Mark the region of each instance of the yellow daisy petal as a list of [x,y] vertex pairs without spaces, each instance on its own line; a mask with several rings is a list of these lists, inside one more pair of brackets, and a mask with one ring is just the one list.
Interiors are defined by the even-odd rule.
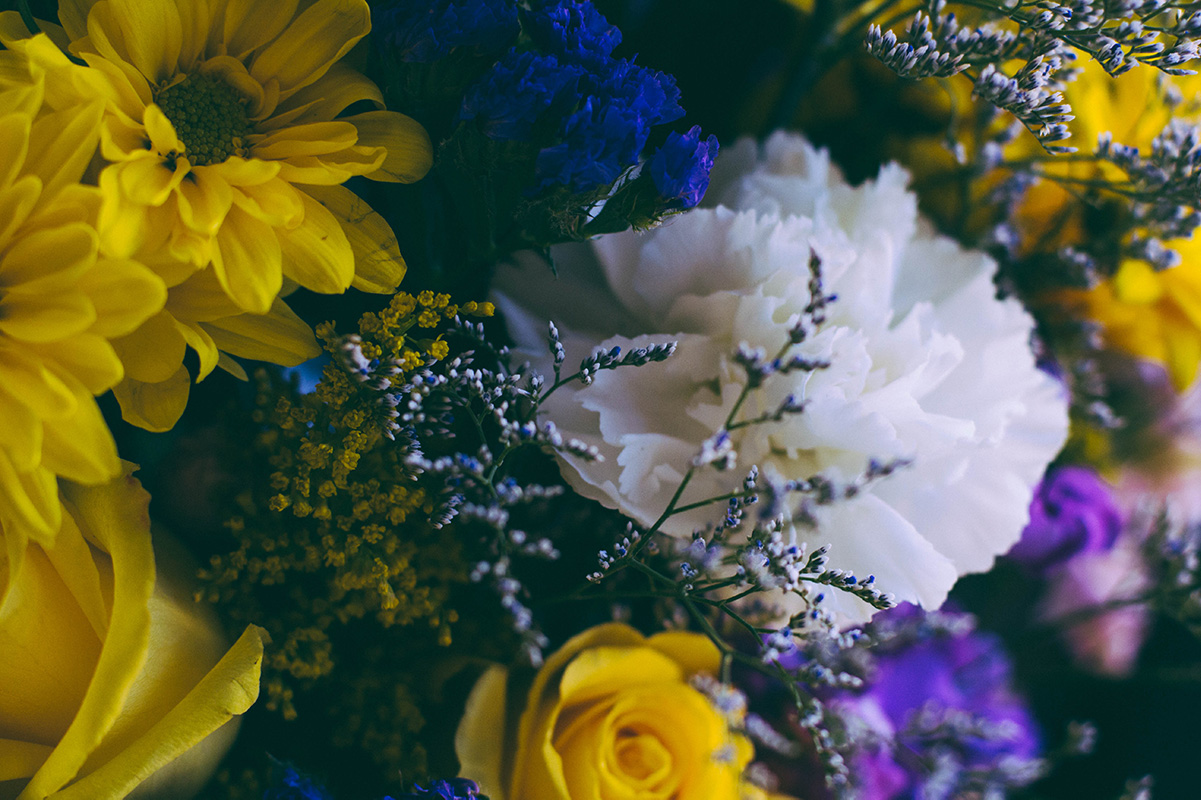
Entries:
[[30,134],[33,122],[29,115],[24,113],[11,113],[0,117],[0,152],[7,154],[7,159],[0,162],[0,186],[5,186],[15,182],[24,165],[28,150]]
[[79,182],[93,157],[98,143],[100,122],[104,108],[100,100],[84,106],[72,108],[42,117],[34,126],[26,168],[42,178],[46,195],[54,195],[66,185]]
[[269,314],[263,315],[246,314],[222,320],[201,324],[221,350],[239,357],[271,362],[285,366],[294,366],[318,355],[321,351],[309,327],[281,300],[276,300]]
[[0,448],[0,522],[5,528],[5,536],[20,531],[41,542],[50,542],[61,526],[62,515],[58,497],[57,477],[50,470],[40,467],[28,472],[21,472],[16,469],[3,448]]
[[230,183],[220,177],[213,176],[210,170],[202,167],[192,170],[189,180],[183,182],[179,185],[178,204],[180,219],[186,226],[203,235],[211,237],[216,235],[232,203],[232,193]]
[[282,255],[281,246],[274,228],[235,206],[228,215],[216,239],[217,248],[212,265],[216,277],[235,304],[249,313],[264,313],[269,309],[274,298],[278,296],[282,283]]
[[432,145],[424,128],[410,117],[392,111],[371,111],[345,118],[346,121],[354,124],[359,134],[358,145],[369,147],[383,147],[388,153],[381,167],[366,176],[375,181],[411,183],[425,176],[432,166],[433,158]]
[[97,319],[90,332],[108,338],[127,335],[164,307],[167,296],[167,290],[162,280],[140,263],[127,259],[100,259],[95,268],[81,277],[79,287],[88,297],[96,310]]
[[346,121],[339,120],[295,125],[265,136],[254,143],[252,151],[256,158],[283,161],[299,156],[316,156],[339,152],[354,145],[360,136],[355,126]]
[[269,45],[259,52],[251,64],[250,73],[261,82],[277,81],[284,96],[317,80],[370,30],[370,13],[367,3],[362,0],[318,0],[298,15],[285,30]]
[[176,0],[106,0],[110,7],[112,21],[120,26],[128,60],[134,66],[153,83],[158,83],[170,78],[177,66],[181,47],[182,31],[179,9]]
[[3,447],[17,472],[29,472],[40,466],[43,437],[43,425],[41,420],[20,396],[7,389],[4,383],[0,382],[0,419],[5,420],[5,426]]
[[67,290],[76,285],[81,276],[95,265],[99,247],[98,238],[92,227],[81,222],[51,229],[32,231],[11,246],[0,261],[0,288],[32,295]]
[[224,36],[227,51],[235,58],[243,59],[256,49],[265,45],[285,30],[296,14],[298,0],[281,0],[277,2],[266,3],[255,0],[229,0],[224,15]]
[[[22,178],[6,191],[0,192],[0,250],[6,248],[15,232],[22,226],[29,217],[41,196],[42,184],[38,177],[30,175]],[[4,280],[2,262],[0,262],[0,286]]]
[[285,274],[300,285],[316,292],[331,294],[344,292],[351,284],[355,273],[354,252],[338,220],[317,200],[304,193],[299,193],[304,205],[303,223],[294,230],[289,231],[280,239],[283,250]]
[[329,211],[340,223],[354,252],[355,274],[352,286],[361,291],[376,293],[387,293],[395,291],[405,273],[405,263],[398,247],[396,236],[384,218],[372,210],[368,204],[351,191],[342,186],[308,186],[305,191]]
[[270,119],[264,121],[262,127],[271,131],[285,125],[301,124],[332,119],[356,102],[367,101],[382,109],[384,104],[382,93],[372,80],[341,63],[335,63],[322,78],[291,95]]
[[43,450],[44,464],[58,475],[83,484],[94,485],[107,481],[119,474],[120,464],[115,443],[96,402],[89,396],[80,396],[76,413],[69,419],[46,423]]
[[173,376],[180,367],[187,345],[176,328],[175,321],[169,313],[161,312],[151,318],[130,335],[112,340],[112,344],[124,365],[127,378],[152,384],[164,381]]
[[121,407],[122,417],[125,421],[153,432],[169,431],[184,413],[190,389],[191,380],[186,369],[181,366],[172,376],[162,382],[150,383],[127,379],[114,387],[113,392]]
[[11,389],[19,391],[21,399],[31,407],[37,409],[43,418],[63,418],[76,412],[76,399],[74,391],[49,370],[45,364],[36,358],[36,351],[6,346],[0,337],[0,374]]

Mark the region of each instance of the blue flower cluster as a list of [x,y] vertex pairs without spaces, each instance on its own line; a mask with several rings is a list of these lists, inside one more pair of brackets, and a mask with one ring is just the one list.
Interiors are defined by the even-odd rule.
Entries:
[[649,159],[645,168],[662,198],[670,203],[677,203],[682,210],[695,207],[703,197],[709,185],[710,175],[719,147],[716,137],[711,135],[702,141],[700,126],[695,126],[685,134],[671,133],[664,144]]
[[398,796],[395,800],[489,800],[486,796],[479,793],[479,788],[472,780],[457,778],[449,780],[437,780],[430,783],[426,789],[416,785],[411,792]]
[[456,50],[465,51],[478,56],[498,55],[511,45],[520,32],[516,2],[511,0],[399,0],[384,8],[375,10],[373,23],[383,42],[393,49],[398,59],[404,62],[429,63],[446,57]]
[[304,774],[288,763],[272,759],[272,784],[263,795],[262,800],[334,800],[323,785],[311,776]]
[[[262,800],[333,800],[332,795],[315,779],[301,772],[288,763],[272,759],[272,785],[264,794]],[[489,800],[487,796],[480,794],[478,785],[473,781],[461,777],[448,780],[434,780],[425,788],[415,785],[411,791],[398,795],[395,800]],[[391,796],[386,796],[381,800],[394,800]]]
[[574,193],[586,193],[609,185],[637,163],[654,126],[675,121],[684,115],[674,77],[610,55],[622,37],[587,0],[557,0],[536,5],[522,15],[523,28],[539,52],[513,48],[467,92],[459,119],[474,120],[486,136],[495,139],[535,140],[540,146],[535,165],[536,190],[562,185]]

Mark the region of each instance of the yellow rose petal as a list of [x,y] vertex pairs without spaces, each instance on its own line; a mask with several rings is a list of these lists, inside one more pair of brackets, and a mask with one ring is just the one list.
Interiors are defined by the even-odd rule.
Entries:
[[181,755],[237,715],[245,713],[258,697],[265,631],[251,625],[222,659],[186,697],[147,732],[101,767],[55,795],[55,800],[119,800],[146,778]]
[[53,752],[19,796],[18,800],[40,800],[71,781],[115,721],[145,659],[149,642],[150,618],[147,604],[153,591],[155,574],[146,507],[149,499],[136,480],[128,476],[123,481],[96,488],[65,484],[64,501],[81,531],[110,554],[113,568],[113,595],[110,627],[85,696],[66,732],[57,743]]
[[473,780],[479,785],[481,793],[495,800],[507,800],[503,788],[509,782],[502,774],[502,759],[506,737],[502,735],[506,728],[506,698],[508,671],[495,665],[488,668],[477,681],[468,697],[461,724],[455,734],[455,751],[460,763],[460,774]]

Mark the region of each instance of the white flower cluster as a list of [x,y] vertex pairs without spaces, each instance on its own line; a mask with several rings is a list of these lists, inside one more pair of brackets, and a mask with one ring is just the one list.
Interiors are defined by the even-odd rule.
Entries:
[[[920,218],[903,169],[888,165],[875,181],[854,188],[830,165],[828,156],[795,135],[779,133],[761,147],[744,140],[718,158],[707,203],[648,233],[617,234],[554,252],[560,279],[551,281],[545,264],[532,256],[498,275],[499,301],[516,343],[547,373],[552,362],[544,344],[548,318],[558,323],[570,359],[619,346],[624,350],[670,339],[680,343],[674,357],[638,369],[600,372],[588,388],[571,384],[553,394],[543,409],[564,433],[598,448],[603,462],[563,456],[566,478],[580,492],[648,526],[664,510],[683,475],[724,420],[748,378],[732,355],[742,346],[775,354],[810,300],[810,249],[821,259],[825,293],[837,295],[821,325],[787,355],[831,363],[829,368],[772,375],[750,395],[744,417],[772,412],[793,395],[805,409],[776,422],[734,429],[729,436],[740,470],[753,464],[786,480],[819,474],[846,482],[865,471],[870,460],[912,459],[914,464],[868,486],[853,499],[818,508],[818,528],[788,527],[788,535],[811,546],[831,543],[831,564],[864,578],[873,573],[881,590],[928,608],[937,608],[960,575],[985,570],[1020,537],[1034,485],[1067,436],[1067,399],[1059,384],[1036,368],[1029,344],[1033,321],[1016,300],[996,298],[993,262],[983,253],[964,250]],[[681,501],[693,502],[735,490],[740,474],[702,468]],[[685,537],[720,515],[721,505],[673,516],[663,529]],[[831,599],[844,621],[863,620],[870,606],[849,597]]]

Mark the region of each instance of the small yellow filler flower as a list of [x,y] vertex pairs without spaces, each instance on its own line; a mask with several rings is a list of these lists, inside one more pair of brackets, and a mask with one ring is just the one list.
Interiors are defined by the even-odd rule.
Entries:
[[[144,266],[130,259],[102,257],[95,225],[101,204],[100,190],[78,183],[95,151],[103,104],[100,100],[55,109],[43,70],[19,52],[0,51],[0,526],[13,541],[51,541],[62,519],[56,479],[60,475],[83,484],[100,484],[120,474],[116,447],[93,397],[115,386],[123,377],[123,365],[109,340],[131,333],[162,308],[167,293],[162,281]],[[46,36],[30,39],[30,49],[57,50]]]
[[[104,166],[97,179],[105,201],[99,228],[103,247],[116,256],[140,258],[163,278],[171,292],[164,312],[118,346],[128,378],[116,391],[127,419],[157,431],[171,426],[182,412],[190,381],[181,361],[187,346],[199,353],[201,379],[219,364],[238,374],[240,368],[223,353],[292,365],[319,352],[311,331],[278,298],[297,285],[322,293],[341,293],[351,286],[380,293],[394,290],[404,273],[404,264],[388,224],[342,184],[355,175],[392,183],[416,181],[430,169],[433,154],[427,132],[411,118],[383,109],[382,93],[371,81],[339,61],[371,28],[366,0],[254,2],[250,0],[60,0],[59,15],[70,51],[87,63],[71,79],[106,99],[99,144]],[[6,44],[25,33],[18,17],[9,11],[0,26]],[[364,100],[377,109],[339,117],[349,107]]]

